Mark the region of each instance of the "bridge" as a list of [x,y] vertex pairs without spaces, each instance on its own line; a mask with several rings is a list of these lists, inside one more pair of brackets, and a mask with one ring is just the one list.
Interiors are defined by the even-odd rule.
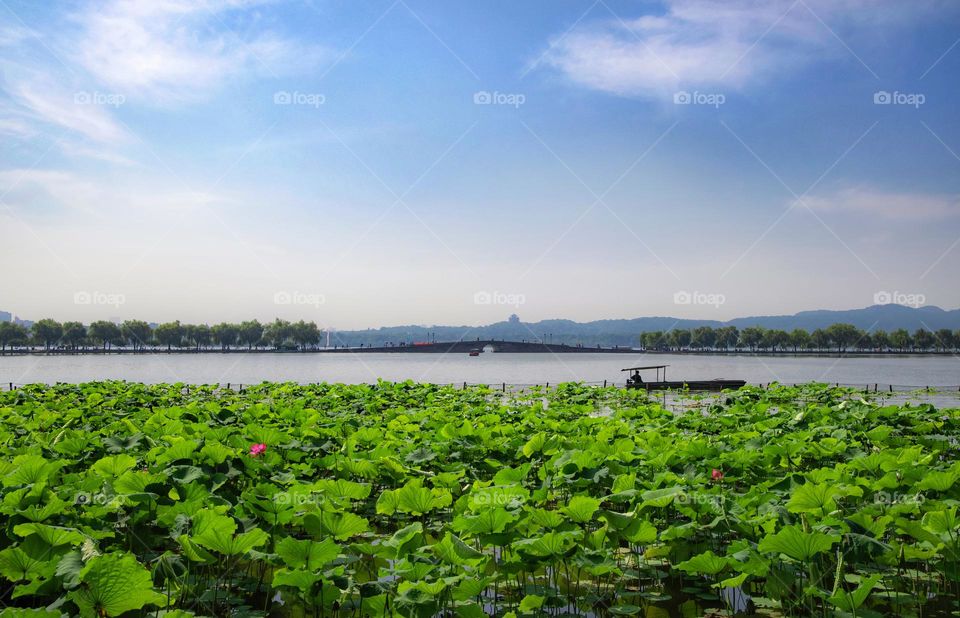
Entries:
[[466,354],[474,350],[483,352],[516,353],[637,353],[637,351],[627,347],[604,348],[599,346],[589,347],[547,343],[532,341],[478,340],[467,340],[450,342],[435,342],[412,345],[404,345],[360,348],[356,347],[324,350],[328,352],[345,352],[354,353],[359,352],[382,353],[461,353]]

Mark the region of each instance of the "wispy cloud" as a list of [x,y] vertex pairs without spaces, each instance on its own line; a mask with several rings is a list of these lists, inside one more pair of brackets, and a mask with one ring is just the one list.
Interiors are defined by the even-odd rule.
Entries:
[[909,8],[915,17],[940,0],[919,0],[908,7],[896,0],[723,0],[663,0],[664,13],[633,18],[610,17],[582,24],[569,33],[550,42],[544,61],[577,84],[618,95],[658,97],[685,87],[721,87],[739,89],[751,83],[825,56],[853,53],[839,37],[836,28],[845,33],[848,26],[863,29],[877,28],[897,22]]
[[24,77],[12,84],[8,91],[13,101],[19,104],[23,118],[29,118],[36,122],[55,125],[69,130],[98,142],[122,142],[129,140],[129,134],[113,117],[107,106],[84,101],[77,98],[85,91],[74,90],[50,79],[38,77]]
[[871,187],[858,186],[846,188],[831,194],[824,194],[804,197],[804,203],[814,210],[831,213],[846,213],[864,215],[872,215],[892,220],[916,220],[937,219],[960,216],[960,195],[952,194],[908,193],[885,192]]
[[231,12],[260,3],[223,0],[204,0],[196,2],[159,0],[148,2],[115,1],[102,6],[94,3],[76,17],[81,27],[80,35],[73,45],[80,64],[96,81],[132,99],[160,105],[175,104],[203,100],[220,88],[228,80],[246,74],[276,76],[314,64],[329,56],[320,46],[301,43],[269,31],[259,30],[255,35],[247,37],[230,25]]
[[209,100],[232,80],[272,77],[303,71],[332,56],[321,47],[270,30],[259,23],[256,11],[244,12],[261,4],[264,0],[159,0],[153,1],[115,0],[84,3],[67,18],[49,26],[0,26],[0,60],[5,68],[2,85],[5,100],[0,100],[0,134],[26,140],[57,134],[66,136],[59,149],[68,157],[92,158],[127,166],[131,159],[116,149],[136,143],[122,116],[122,105],[159,107],[180,106]]

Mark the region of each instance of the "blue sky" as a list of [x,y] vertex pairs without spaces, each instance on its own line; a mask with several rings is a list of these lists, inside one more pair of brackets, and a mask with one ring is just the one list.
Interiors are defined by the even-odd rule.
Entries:
[[520,2],[324,1],[282,3],[240,0],[44,3],[1,1],[0,13],[0,261],[5,267],[0,306],[26,317],[89,320],[108,317],[210,321],[256,317],[306,318],[336,329],[407,323],[487,323],[516,311],[526,320],[563,316],[581,320],[648,315],[713,318],[865,306],[885,297],[954,308],[960,304],[960,129],[957,112],[960,57],[960,8],[954,2],[877,0],[666,0],[659,2]]

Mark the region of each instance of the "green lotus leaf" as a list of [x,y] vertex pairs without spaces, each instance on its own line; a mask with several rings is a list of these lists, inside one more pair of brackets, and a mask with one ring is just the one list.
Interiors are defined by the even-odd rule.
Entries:
[[581,531],[567,531],[563,532],[550,532],[542,536],[530,539],[524,539],[514,542],[513,546],[528,553],[537,556],[548,557],[557,557],[564,554],[576,545],[576,543],[582,536]]
[[320,570],[324,565],[337,557],[342,549],[332,539],[327,538],[322,541],[304,540],[297,540],[290,537],[286,537],[276,544],[275,550],[287,566],[293,569],[306,569],[312,571]]
[[947,471],[931,471],[927,472],[917,486],[920,490],[933,490],[942,492],[950,489],[957,481],[960,475],[956,470],[949,470]]
[[542,596],[527,594],[521,601],[519,605],[519,610],[524,613],[533,611],[541,608],[546,598]]
[[61,467],[62,463],[47,461],[42,457],[34,455],[19,455],[13,459],[11,471],[3,477],[4,486],[9,487],[23,485],[30,485],[45,482]]
[[305,593],[309,591],[321,578],[320,574],[311,571],[299,569],[291,569],[281,568],[276,571],[273,576],[272,587],[286,586],[296,588]]
[[818,532],[804,532],[799,526],[786,526],[776,533],[765,536],[759,543],[758,548],[760,552],[767,553],[783,554],[798,561],[806,562],[816,555],[830,550],[832,546],[840,541],[840,535],[830,535]]
[[22,537],[34,535],[39,538],[52,547],[68,544],[75,545],[81,543],[85,539],[84,535],[74,528],[69,528],[56,526],[52,526],[39,523],[28,523],[24,524],[20,524],[14,527],[14,533]]
[[795,513],[825,513],[833,510],[836,506],[835,498],[842,492],[834,486],[825,483],[821,484],[807,483],[796,488],[787,504],[788,511]]
[[861,580],[857,587],[852,591],[848,592],[843,590],[839,590],[828,599],[835,607],[848,612],[854,612],[862,606],[871,592],[883,579],[883,575],[875,574]]
[[483,554],[477,551],[465,543],[458,537],[449,532],[440,541],[431,546],[431,549],[438,558],[450,564],[457,565],[461,565],[473,563],[484,558]]
[[103,457],[91,466],[91,470],[103,477],[114,478],[118,478],[125,472],[133,468],[136,464],[136,458],[125,454]]
[[308,514],[304,519],[304,527],[316,537],[327,535],[333,536],[337,540],[343,541],[367,531],[369,524],[367,520],[351,513],[345,513],[325,511],[316,514]]
[[676,568],[688,573],[702,574],[714,576],[730,567],[731,563],[731,558],[718,556],[711,551],[706,551],[676,565]]
[[595,512],[597,511],[601,503],[601,500],[585,496],[578,496],[573,497],[563,511],[571,520],[577,523],[585,523],[591,521]]
[[167,597],[153,589],[150,573],[146,568],[139,564],[134,556],[127,554],[108,554],[92,558],[84,567],[79,575],[80,587],[67,595],[79,608],[82,616],[98,617],[103,616],[118,616],[126,612],[140,609],[147,605],[165,606]]

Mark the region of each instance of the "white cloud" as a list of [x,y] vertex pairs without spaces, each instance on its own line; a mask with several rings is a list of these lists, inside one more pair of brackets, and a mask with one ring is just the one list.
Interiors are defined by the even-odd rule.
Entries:
[[63,217],[67,229],[76,222],[62,216],[72,211],[97,221],[109,223],[111,230],[140,229],[181,214],[195,213],[231,202],[229,198],[218,194],[195,191],[175,191],[165,187],[160,179],[125,176],[121,179],[90,178],[85,174],[63,170],[35,169],[13,169],[0,172],[0,194],[4,194],[4,202],[17,210],[20,215],[31,219],[48,211],[56,214],[49,221],[55,227],[60,227],[57,222]]
[[103,6],[94,4],[76,18],[81,25],[81,35],[73,46],[82,67],[100,83],[132,99],[163,105],[203,100],[230,79],[247,72],[272,77],[313,64],[324,56],[321,48],[296,42],[268,31],[258,31],[254,36],[244,37],[229,25],[230,12],[257,3],[222,0],[217,1],[183,2],[169,0],[127,1],[119,0]]
[[828,195],[807,196],[802,201],[813,210],[831,213],[845,213],[865,215],[872,215],[895,220],[936,219],[960,215],[960,195],[920,193],[901,193],[885,192],[869,187],[849,187]]
[[106,106],[95,103],[78,101],[77,95],[87,91],[71,90],[51,80],[41,78],[24,78],[13,84],[8,91],[14,101],[21,105],[25,116],[44,123],[57,125],[99,142],[121,142],[129,139],[129,134],[113,117]]
[[742,88],[751,83],[821,56],[851,54],[834,35],[842,36],[850,29],[874,29],[904,20],[908,10],[915,17],[940,4],[939,0],[920,0],[908,4],[893,0],[664,0],[663,14],[622,20],[614,18],[585,23],[566,35],[553,39],[543,61],[579,85],[619,95],[659,97],[686,87]]

